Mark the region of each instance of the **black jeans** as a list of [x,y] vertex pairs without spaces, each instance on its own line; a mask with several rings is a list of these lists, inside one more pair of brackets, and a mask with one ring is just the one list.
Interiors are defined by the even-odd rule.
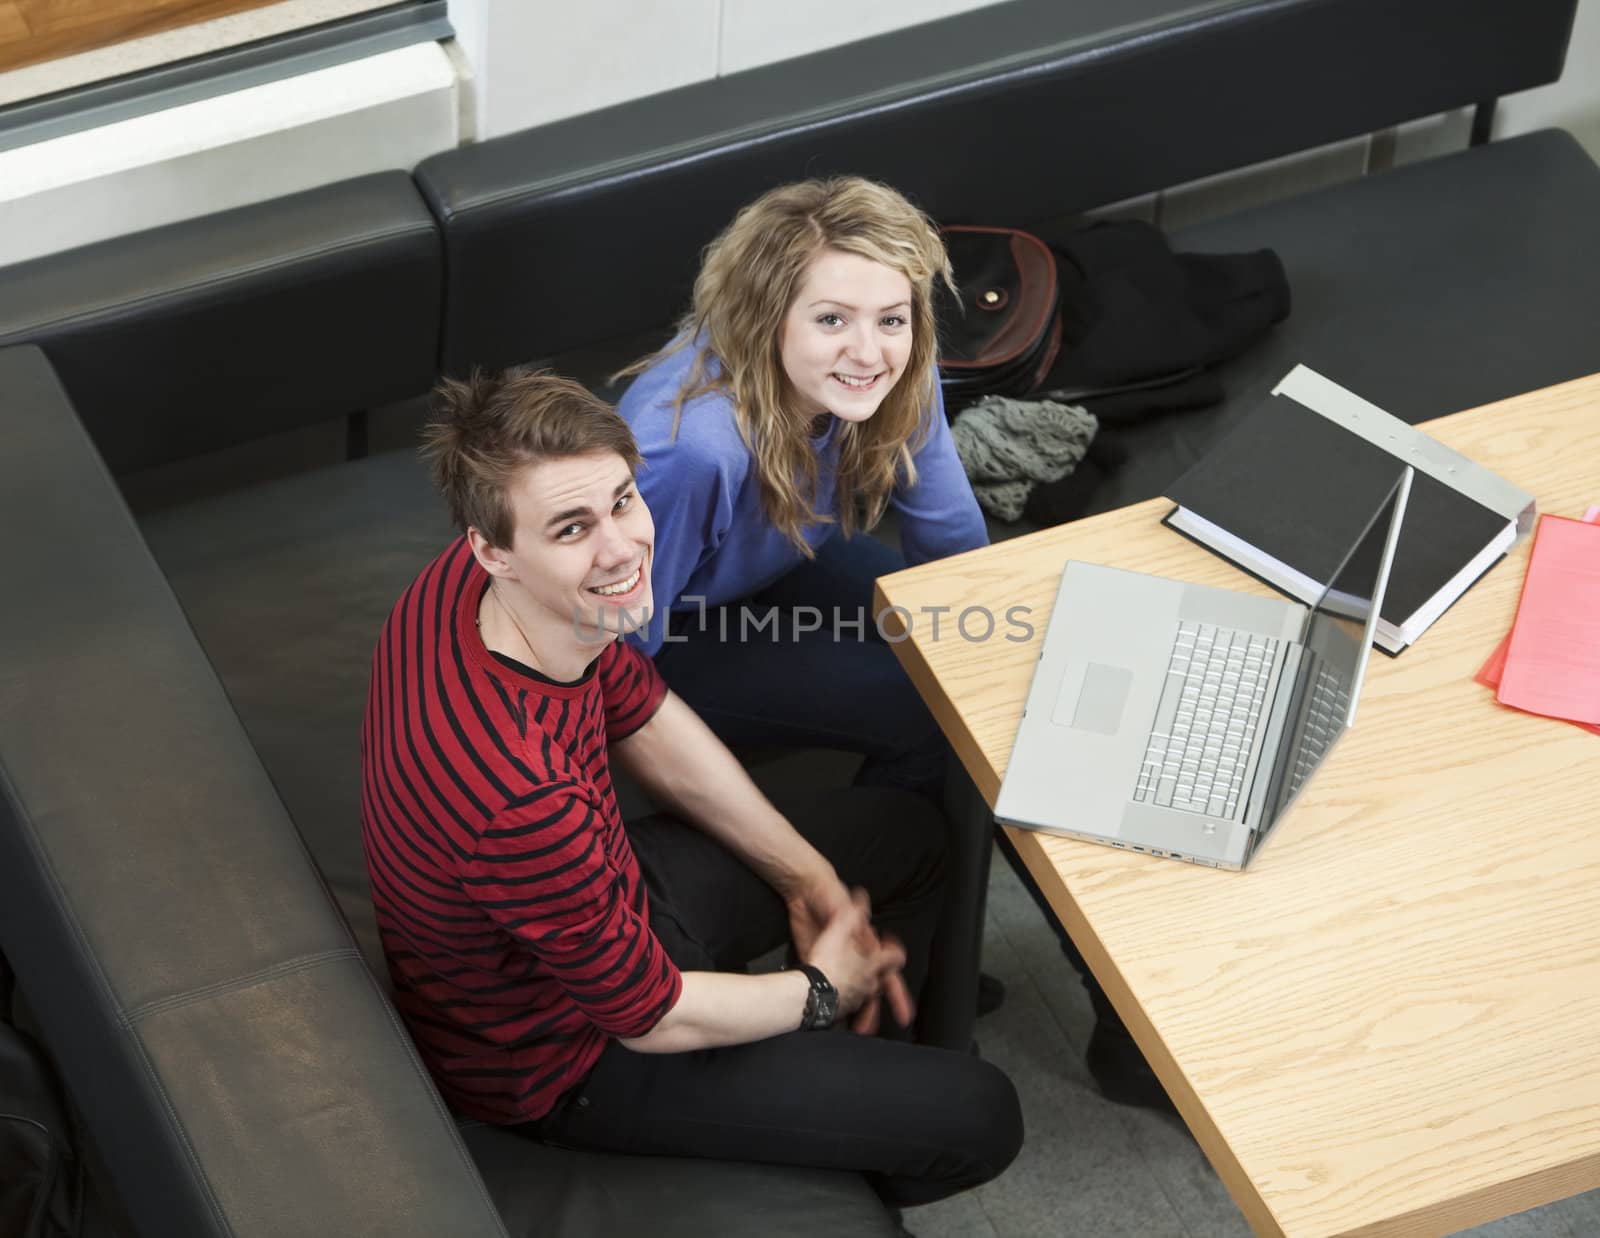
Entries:
[[928,1040],[964,1050],[972,1040],[992,830],[987,811],[973,812],[964,772],[955,763],[940,728],[878,630],[872,610],[875,578],[906,566],[900,552],[864,533],[847,539],[835,534],[808,560],[750,598],[700,614],[693,610],[673,615],[669,630],[674,638],[656,653],[655,662],[667,681],[726,743],[832,748],[864,755],[855,785],[911,789],[947,806],[944,826],[950,835],[947,912],[935,949],[936,969],[929,997]]
[[[995,1066],[965,1053],[837,1029],[827,1032],[795,1032],[745,1045],[676,1054],[641,1054],[611,1043],[583,1083],[566,1095],[551,1114],[523,1129],[543,1140],[570,1147],[780,1163],[865,1172],[888,1204],[929,1203],[993,1178],[1011,1162],[1022,1142],[1019,1101],[1009,1079]],[[829,858],[846,883],[868,889],[877,926],[902,938],[909,950],[906,977],[915,993],[921,984],[942,898],[942,830],[925,798],[889,789],[851,788],[780,804],[800,831]],[[651,925],[678,967],[688,970],[734,969],[788,941],[788,922],[782,902],[755,874],[713,840],[667,816],[655,815],[627,825],[649,888]]]
[[653,659],[665,679],[726,743],[836,748],[865,756],[857,784],[909,788],[936,797],[942,794],[948,748],[937,725],[887,643],[880,637],[872,611],[874,579],[907,566],[897,551],[867,534],[830,537],[817,554],[750,598],[700,613],[689,609],[672,615],[667,639]]

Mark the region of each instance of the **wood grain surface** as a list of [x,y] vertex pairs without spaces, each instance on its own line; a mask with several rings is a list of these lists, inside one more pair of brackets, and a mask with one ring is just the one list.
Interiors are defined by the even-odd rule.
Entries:
[[274,0],[0,0],[0,72],[81,52],[278,2]]
[[14,0],[0,0],[0,65],[6,63],[4,59],[10,50],[8,45],[26,39],[31,35],[18,3]]
[[[1529,550],[1525,540],[1398,659],[1374,653],[1355,724],[1247,873],[1212,870],[1028,831],[1011,831],[1020,850],[1256,1232],[1294,1236],[1442,1234],[1600,1186],[1600,738],[1567,724],[1502,708],[1472,677],[1512,622]],[[907,608],[911,635],[894,647],[990,805],[994,804],[1065,558],[1076,558],[1254,592],[1269,590],[1157,522],[1171,504],[1158,499],[882,578],[877,603]],[[1575,516],[1600,496],[1600,374],[1430,423],[1429,432],[1535,494],[1541,511]],[[951,616],[968,607],[1027,608],[1032,640],[1001,619],[991,640],[973,643],[952,630]],[[953,606],[936,641],[922,607]]]

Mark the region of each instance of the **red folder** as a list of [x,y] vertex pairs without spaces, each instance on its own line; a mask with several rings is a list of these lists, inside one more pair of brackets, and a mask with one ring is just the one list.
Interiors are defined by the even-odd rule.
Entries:
[[[1491,689],[1498,689],[1505,664],[1507,651],[1510,643],[1510,633],[1502,640],[1479,671],[1474,677],[1475,681]],[[1600,724],[1589,724],[1578,722],[1571,723],[1600,736]]]
[[[1569,720],[1593,729],[1600,724],[1600,525],[1546,515],[1540,520],[1514,625],[1506,643],[1497,693],[1499,702],[1533,713]],[[1479,678],[1490,676],[1496,658],[1491,658]]]
[[[1492,689],[1499,689],[1511,636],[1509,631],[1474,677],[1475,681]],[[1600,523],[1600,504],[1589,506],[1581,519],[1586,523]],[[1584,727],[1600,735],[1600,726]]]

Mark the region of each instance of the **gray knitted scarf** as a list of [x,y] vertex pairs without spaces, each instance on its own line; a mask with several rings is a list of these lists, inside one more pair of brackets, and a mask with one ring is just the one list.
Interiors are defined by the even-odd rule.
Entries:
[[980,506],[991,515],[1008,523],[1020,519],[1030,490],[1036,483],[1053,482],[1071,473],[1085,455],[1099,427],[1096,418],[1080,407],[1047,400],[1030,400],[990,395],[962,412],[951,427],[956,449]]

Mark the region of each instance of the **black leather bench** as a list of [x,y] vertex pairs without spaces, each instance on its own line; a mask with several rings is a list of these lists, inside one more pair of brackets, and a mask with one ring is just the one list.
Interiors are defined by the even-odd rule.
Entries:
[[119,475],[424,393],[435,382],[442,264],[438,227],[405,173],[380,173],[23,263],[0,271],[0,345],[29,342],[44,347],[108,465]]
[[[153,521],[150,544],[183,569],[163,575],[40,349],[0,348],[0,390],[7,392],[7,451],[0,455],[0,553],[10,588],[0,615],[0,873],[0,938],[138,1231],[150,1235],[530,1236],[647,1232],[684,1238],[723,1233],[892,1235],[896,1229],[860,1175],[692,1160],[604,1156],[548,1147],[480,1123],[453,1124],[386,998],[361,859],[355,766],[367,653],[393,599],[438,546],[443,522],[427,509],[406,520],[410,491],[333,470],[258,490],[228,508]],[[284,714],[281,681],[301,685],[287,695],[306,710]],[[222,566],[242,556],[252,567],[243,578]]]
[[9,584],[0,622],[5,665],[0,703],[0,939],[136,1226],[151,1234],[504,1234],[500,1220],[395,1014],[380,994],[192,630],[40,349],[23,346],[0,351],[0,389],[6,392],[6,449],[0,456],[0,551]]
[[[880,178],[909,195],[940,222],[1030,225],[1552,81],[1559,76],[1575,9],[1574,0],[1529,0],[1510,21],[1498,0],[1242,0],[1196,5],[1164,0],[1017,0],[684,88],[433,156],[418,166],[415,179],[441,223],[447,260],[442,363],[447,372],[549,356],[604,338],[663,327],[684,308],[701,249],[744,203],[775,183],[846,171]],[[1392,224],[1402,235],[1425,231],[1435,201],[1397,191]],[[1474,191],[1494,178],[1477,151],[1451,186]],[[1516,247],[1521,229],[1542,222],[1503,218],[1499,244]],[[1367,291],[1359,269],[1337,291],[1354,307]],[[1453,299],[1456,287],[1435,283],[1419,299]],[[1470,271],[1453,276],[1471,290]]]

